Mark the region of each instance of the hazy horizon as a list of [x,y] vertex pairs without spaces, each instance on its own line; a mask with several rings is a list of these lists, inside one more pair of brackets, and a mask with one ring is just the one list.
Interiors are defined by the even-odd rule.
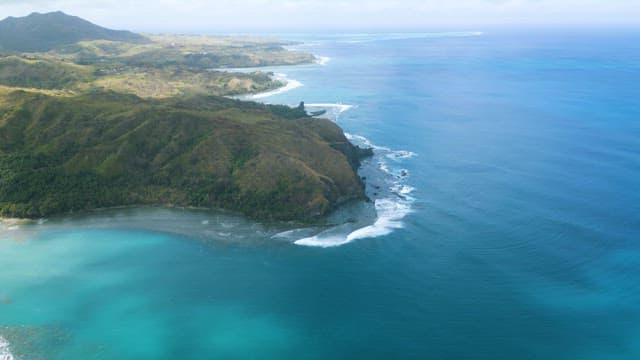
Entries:
[[592,26],[605,27],[636,26],[640,17],[640,2],[629,0],[613,0],[605,2],[594,0],[565,0],[561,1],[541,0],[463,0],[444,4],[434,0],[383,1],[331,0],[292,0],[284,1],[262,0],[249,0],[238,2],[228,0],[212,2],[200,0],[189,2],[188,7],[176,0],[142,1],[124,3],[113,0],[98,0],[88,3],[77,0],[6,0],[0,2],[0,17],[23,16],[36,12],[64,11],[69,14],[79,16],[106,27],[148,32],[176,31],[183,32],[295,32],[327,31],[331,32],[386,31],[421,31],[441,29],[478,30],[485,28],[511,26],[525,27],[544,26],[550,27],[567,26]]

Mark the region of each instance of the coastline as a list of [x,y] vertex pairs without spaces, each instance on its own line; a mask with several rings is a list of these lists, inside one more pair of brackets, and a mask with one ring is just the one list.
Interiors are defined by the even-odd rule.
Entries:
[[286,74],[277,73],[272,76],[273,81],[279,81],[284,83],[284,85],[267,91],[261,92],[244,94],[233,96],[235,98],[246,101],[252,101],[269,97],[291,91],[304,86],[304,84],[294,79],[289,79]]
[[[351,146],[357,149],[369,149],[368,156],[360,156],[353,169],[364,189],[364,197],[350,197],[336,201],[325,214],[313,221],[296,219],[278,220],[250,216],[236,210],[214,207],[177,206],[173,204],[136,204],[83,210],[49,215],[53,218],[72,215],[88,215],[121,209],[143,209],[150,208],[172,210],[199,210],[215,212],[221,211],[263,224],[274,223],[282,223],[297,224],[295,228],[307,228],[315,226],[325,226],[331,223],[340,224],[341,220],[335,221],[328,220],[335,214],[350,206],[351,200],[369,200],[376,217],[364,223],[359,221],[346,228],[342,225],[332,225],[309,236],[290,240],[297,245],[326,247],[339,246],[358,239],[385,235],[402,226],[402,219],[411,212],[411,204],[414,200],[408,195],[415,189],[398,183],[406,178],[407,170],[391,170],[384,160],[388,159],[396,161],[416,155],[405,151],[394,151],[388,148],[374,145],[366,138],[348,133],[338,126]],[[254,101],[291,91],[303,86],[301,82],[287,77],[285,73],[272,73],[275,80],[287,82],[278,88],[260,93],[237,95],[229,97],[244,101]],[[328,119],[337,124],[339,115],[358,106],[356,105],[318,101],[306,104],[308,108],[325,109],[328,113]],[[43,223],[46,219],[0,218],[0,222],[9,230],[15,229],[21,225]],[[393,186],[386,191],[380,187],[387,187],[371,181],[372,176],[371,171],[381,171],[392,178]],[[314,56],[316,65],[324,66],[330,58]],[[335,230],[341,227],[346,233],[336,234]],[[375,157],[360,164],[360,160],[371,157]],[[363,170],[364,163],[367,163],[367,167],[376,169]],[[349,158],[349,151],[340,151]],[[261,71],[270,66],[260,67]],[[225,71],[234,71],[234,69],[225,69]],[[251,71],[254,69],[244,69],[244,71]]]

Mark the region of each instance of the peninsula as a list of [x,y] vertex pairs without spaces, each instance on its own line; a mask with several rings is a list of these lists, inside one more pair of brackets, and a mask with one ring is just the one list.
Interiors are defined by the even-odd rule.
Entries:
[[361,158],[371,152],[352,145],[338,126],[329,120],[311,117],[302,105],[294,108],[233,100],[224,96],[265,91],[284,85],[263,72],[239,73],[212,71],[213,68],[258,66],[308,63],[314,60],[312,55],[285,50],[287,43],[274,40],[162,35],[148,36],[102,28],[79,18],[57,12],[0,20],[0,217],[38,218],[64,213],[111,207],[144,205],[233,209],[257,219],[311,221],[319,219],[344,202],[365,198],[364,186],[357,173]]

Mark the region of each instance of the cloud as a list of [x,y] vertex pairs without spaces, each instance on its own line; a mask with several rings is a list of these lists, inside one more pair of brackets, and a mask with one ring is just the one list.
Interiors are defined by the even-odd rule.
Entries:
[[423,29],[446,26],[451,27],[464,27],[495,24],[564,24],[589,23],[608,24],[631,23],[640,25],[640,1],[636,0],[398,0],[228,0],[193,0],[188,2],[177,0],[151,0],[133,1],[111,0],[0,0],[0,15],[21,16],[33,11],[42,12],[60,10],[83,17],[106,26],[144,31],[189,31],[316,30],[331,29],[341,30],[378,29]]

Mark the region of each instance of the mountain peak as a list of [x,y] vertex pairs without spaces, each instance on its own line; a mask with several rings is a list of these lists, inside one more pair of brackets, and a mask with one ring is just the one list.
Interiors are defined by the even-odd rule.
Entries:
[[77,16],[69,15],[61,11],[45,13],[34,12],[24,17],[8,17],[0,22],[0,51],[13,52],[37,52],[48,51],[59,47],[76,43],[85,40],[106,40],[132,42],[145,42],[149,40],[141,35],[126,31],[112,30],[94,24]]

